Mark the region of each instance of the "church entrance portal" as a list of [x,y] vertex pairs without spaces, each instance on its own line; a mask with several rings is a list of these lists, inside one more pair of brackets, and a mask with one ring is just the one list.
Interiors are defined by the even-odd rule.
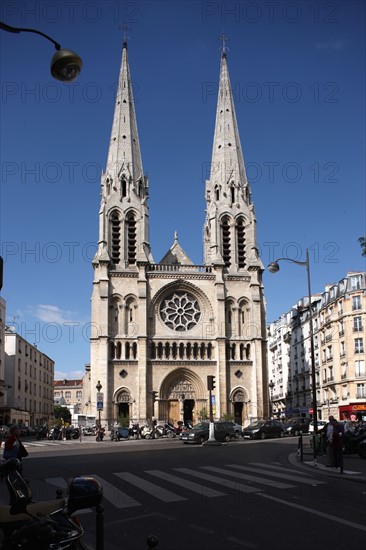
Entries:
[[243,402],[235,402],[234,405],[234,422],[236,422],[238,424],[242,425],[243,421]]
[[183,418],[184,422],[189,421],[193,422],[194,399],[185,399],[183,405]]

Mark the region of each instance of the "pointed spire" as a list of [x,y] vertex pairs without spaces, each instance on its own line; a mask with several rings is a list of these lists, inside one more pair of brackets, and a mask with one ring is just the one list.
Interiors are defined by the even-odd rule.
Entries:
[[143,170],[134,104],[132,84],[129,68],[126,35],[126,29],[124,29],[124,38],[122,54],[122,61],[118,85],[112,129],[106,171],[106,173],[112,177],[115,182],[121,174],[121,168],[128,178],[132,178],[133,184],[143,178]]
[[228,69],[227,62],[226,48],[225,44],[226,36],[223,34],[221,38],[223,45],[221,60],[219,89],[213,147],[210,178],[211,184],[221,185],[224,189],[233,182],[243,187],[247,185],[247,181],[237,122]]

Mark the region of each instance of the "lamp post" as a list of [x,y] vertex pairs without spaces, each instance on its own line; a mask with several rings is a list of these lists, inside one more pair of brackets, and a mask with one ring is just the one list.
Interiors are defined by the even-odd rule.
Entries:
[[268,385],[270,390],[270,418],[272,418],[273,412],[272,400],[273,398],[273,390],[275,385],[272,379]]
[[313,447],[314,467],[317,467],[317,441],[318,427],[317,404],[316,382],[315,359],[314,342],[313,319],[311,300],[311,292],[310,269],[309,255],[308,248],[306,248],[306,257],[305,261],[299,261],[289,258],[279,258],[269,264],[268,268],[271,273],[277,273],[279,269],[278,261],[284,260],[306,267],[307,272],[308,294],[309,325],[310,333],[311,370],[312,390],[313,414],[314,429],[313,436]]
[[99,380],[96,386],[97,394],[97,400],[98,420],[98,428],[97,432],[99,436],[97,441],[101,441],[101,436],[100,438],[101,430],[101,411],[103,407],[103,397],[100,392],[101,392],[102,386]]
[[52,42],[55,47],[56,51],[51,61],[51,74],[55,79],[66,82],[70,82],[74,80],[79,76],[82,66],[82,59],[75,52],[66,49],[62,49],[60,44],[44,33],[35,29],[13,27],[2,22],[0,22],[0,29],[12,33],[16,33],[27,32],[37,34]]

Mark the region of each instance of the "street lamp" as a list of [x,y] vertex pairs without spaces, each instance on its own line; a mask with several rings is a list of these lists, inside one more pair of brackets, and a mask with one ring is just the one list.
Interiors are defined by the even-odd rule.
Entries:
[[100,401],[99,399],[102,386],[99,380],[96,386],[97,394],[97,401],[98,417],[99,428],[98,426],[99,440],[98,438],[99,442],[101,440],[100,436],[101,430],[101,410]]
[[26,28],[18,28],[10,26],[0,21],[0,29],[8,32],[15,33],[28,32],[37,34],[45,38],[54,44],[56,51],[51,61],[51,73],[54,78],[61,81],[68,82],[75,80],[79,76],[82,66],[82,59],[73,51],[61,48],[60,44],[58,43],[45,33],[34,29]]
[[272,418],[273,412],[272,400],[273,398],[273,390],[275,385],[272,379],[268,385],[270,390],[270,418]]
[[306,267],[307,272],[308,292],[308,302],[309,318],[310,338],[311,366],[312,391],[313,413],[314,430],[313,435],[313,447],[314,467],[317,467],[317,441],[318,427],[317,404],[316,382],[315,359],[314,342],[313,319],[311,299],[310,265],[308,248],[306,248],[306,260],[301,262],[290,258],[279,258],[269,264],[268,268],[271,273],[277,273],[279,269],[278,261],[284,260]]

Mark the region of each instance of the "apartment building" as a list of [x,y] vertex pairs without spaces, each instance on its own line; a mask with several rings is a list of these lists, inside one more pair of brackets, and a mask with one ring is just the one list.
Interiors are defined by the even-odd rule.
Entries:
[[63,380],[54,380],[54,403],[68,408],[70,411],[72,419],[74,420],[76,415],[83,414],[87,414],[89,403],[83,400],[83,379],[71,379],[73,380],[63,379]]
[[[350,272],[336,284],[327,285],[322,294],[312,296],[313,328],[318,418],[326,418],[331,414],[341,419],[366,417],[366,383],[365,360],[366,276],[365,272]],[[282,417],[297,416],[312,416],[313,409],[311,372],[310,331],[308,298],[302,298],[295,307],[268,326],[268,377],[273,383],[271,390],[272,412],[274,416]]]
[[0,424],[6,424],[15,423],[36,426],[49,422],[53,417],[54,408],[53,393],[54,371],[54,361],[23,338],[9,327],[5,327],[4,366],[4,385],[6,389],[6,402],[0,409]]

